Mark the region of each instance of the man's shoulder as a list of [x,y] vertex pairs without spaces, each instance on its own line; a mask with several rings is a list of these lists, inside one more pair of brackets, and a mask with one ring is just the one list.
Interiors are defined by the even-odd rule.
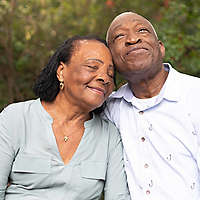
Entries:
[[200,88],[200,78],[198,77],[197,77],[190,75],[182,73],[180,73],[180,86],[182,91],[190,92],[191,93],[195,91],[196,94],[197,91],[195,90],[199,90]]
[[195,76],[180,72],[179,73],[182,78],[183,79],[187,80],[191,82],[200,82],[200,78]]
[[170,74],[169,82],[170,90],[176,90],[182,97],[182,95],[190,93],[194,93],[192,92],[200,89],[200,78],[198,77],[193,76],[185,73],[180,72],[176,70],[170,66]]
[[179,77],[177,77],[176,85],[175,87],[178,94],[179,92],[180,98],[180,103],[183,103],[185,108],[195,111],[198,106],[199,108],[200,94],[200,78],[190,75],[182,73],[179,72]]

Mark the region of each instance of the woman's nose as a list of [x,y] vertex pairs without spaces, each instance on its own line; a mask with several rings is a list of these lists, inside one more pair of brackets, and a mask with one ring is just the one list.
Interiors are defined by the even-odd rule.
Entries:
[[107,73],[102,73],[98,75],[97,80],[97,81],[101,82],[106,85],[111,83],[111,82],[110,78]]

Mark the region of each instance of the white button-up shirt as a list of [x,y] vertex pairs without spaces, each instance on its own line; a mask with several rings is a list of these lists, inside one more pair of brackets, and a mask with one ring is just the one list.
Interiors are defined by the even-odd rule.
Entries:
[[120,131],[124,147],[125,161],[125,165],[130,192],[133,200],[199,200],[200,198],[200,116],[200,79],[195,77],[179,73],[168,64],[165,64],[165,69],[170,71],[165,83],[158,96],[148,99],[139,99],[134,96],[127,84],[123,86],[109,97],[105,113],[108,118],[113,121]]

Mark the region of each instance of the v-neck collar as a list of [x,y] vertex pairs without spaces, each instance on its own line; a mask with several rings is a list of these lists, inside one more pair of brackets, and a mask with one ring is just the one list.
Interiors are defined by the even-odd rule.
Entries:
[[48,127],[47,138],[47,142],[49,143],[52,154],[58,159],[60,164],[66,167],[67,166],[69,166],[73,164],[78,156],[80,150],[84,144],[85,137],[86,137],[89,131],[87,130],[91,127],[95,124],[96,124],[95,121],[98,120],[95,114],[93,112],[92,115],[92,119],[89,120],[83,123],[85,128],[83,135],[77,148],[69,162],[65,164],[60,154],[58,146],[56,140],[53,130],[52,126],[53,122],[53,118],[50,115],[44,108],[41,103],[41,100],[38,98],[36,101],[39,109],[38,109],[42,117],[42,120],[46,123]]

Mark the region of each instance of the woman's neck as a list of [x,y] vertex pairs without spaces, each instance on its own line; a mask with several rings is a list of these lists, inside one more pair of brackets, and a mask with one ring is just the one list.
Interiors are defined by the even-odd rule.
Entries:
[[50,115],[53,119],[54,121],[58,121],[60,123],[64,123],[72,121],[76,121],[81,124],[90,119],[91,119],[91,117],[89,111],[85,111],[80,109],[78,106],[70,104],[69,102],[64,99],[58,94],[56,98],[53,102],[48,102],[42,101],[42,104],[44,108]]

